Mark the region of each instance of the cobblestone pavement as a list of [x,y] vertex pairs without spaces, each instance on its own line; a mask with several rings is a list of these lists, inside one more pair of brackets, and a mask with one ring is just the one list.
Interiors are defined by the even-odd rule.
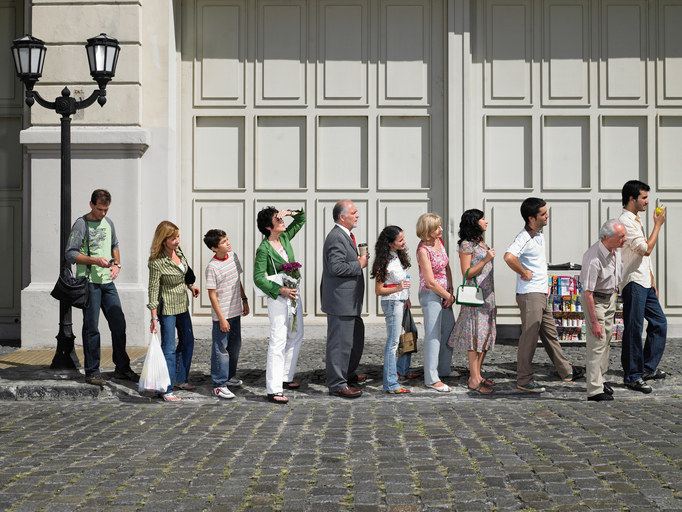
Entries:
[[[64,392],[69,385],[97,391],[72,374],[39,370],[33,393],[0,402],[0,510],[27,511],[111,510],[116,511],[214,510],[219,511],[384,511],[388,512],[542,510],[569,511],[682,510],[681,445],[682,391],[676,373],[682,341],[670,339],[661,367],[672,374],[664,381],[655,382],[652,395],[637,394],[620,386],[619,346],[613,345],[610,379],[614,384],[616,400],[608,403],[586,402],[584,381],[565,384],[558,379],[541,347],[536,354],[537,379],[549,388],[540,396],[520,393],[514,388],[515,345],[499,344],[485,362],[486,376],[497,380],[495,395],[486,397],[466,392],[466,377],[447,380],[455,389],[448,394],[427,391],[419,381],[410,381],[411,395],[387,396],[381,392],[382,329],[369,329],[362,369],[370,375],[363,398],[350,401],[328,396],[324,384],[323,343],[314,329],[308,330],[299,365],[300,391],[288,391],[290,405],[269,404],[263,398],[265,340],[246,334],[238,372],[245,386],[232,388],[238,397],[231,401],[210,397],[209,343],[200,326],[190,381],[199,385],[196,392],[180,391],[181,404],[166,404],[151,396],[140,396],[132,384],[111,379],[104,390],[82,395]],[[1,371],[0,381],[16,387],[28,378],[19,371]],[[573,364],[583,364],[584,346],[564,347]],[[464,370],[464,354],[455,352],[454,366]],[[412,368],[422,365],[417,355]]]
[[0,509],[62,511],[78,510],[147,511],[191,510],[376,511],[408,512],[415,511],[554,510],[560,511],[678,510],[682,509],[680,470],[680,400],[656,398],[644,401],[623,401],[597,406],[583,401],[519,400],[465,402],[449,401],[304,401],[285,407],[256,402],[187,403],[180,405],[107,403],[5,403],[2,412],[0,490]]

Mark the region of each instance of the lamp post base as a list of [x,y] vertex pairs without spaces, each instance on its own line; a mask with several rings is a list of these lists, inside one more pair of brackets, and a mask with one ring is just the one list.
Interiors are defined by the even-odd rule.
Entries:
[[60,301],[60,320],[59,331],[56,337],[57,341],[56,351],[50,367],[52,369],[69,370],[73,370],[77,369],[77,364],[78,360],[74,350],[74,343],[75,337],[72,331],[72,309],[70,305]]
[[76,361],[77,363],[77,357],[74,351],[74,344],[75,336],[65,337],[58,335],[57,337],[57,346],[56,351],[50,366],[51,369],[64,370],[76,370],[77,368]]

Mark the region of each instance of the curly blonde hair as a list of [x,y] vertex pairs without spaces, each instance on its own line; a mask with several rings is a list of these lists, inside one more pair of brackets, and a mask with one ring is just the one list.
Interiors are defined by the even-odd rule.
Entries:
[[179,228],[170,221],[164,220],[156,228],[151,246],[150,256],[149,261],[160,258],[164,253],[164,242],[169,238],[173,238],[177,236],[179,232]]

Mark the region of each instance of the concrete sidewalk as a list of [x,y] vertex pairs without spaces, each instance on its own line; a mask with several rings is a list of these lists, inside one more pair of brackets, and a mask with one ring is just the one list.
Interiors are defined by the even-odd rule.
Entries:
[[[487,377],[496,381],[495,393],[485,396],[469,391],[466,386],[466,353],[455,350],[452,365],[465,376],[445,380],[454,390],[450,393],[439,393],[425,388],[420,378],[404,383],[413,393],[396,397],[384,395],[382,388],[383,354],[386,330],[383,324],[371,324],[367,326],[365,347],[360,370],[369,375],[362,400],[491,400],[515,398],[546,400],[551,399],[586,400],[584,379],[573,383],[564,383],[559,379],[544,350],[539,346],[534,359],[536,380],[547,387],[547,392],[537,395],[517,391],[515,384],[516,356],[516,341],[500,340],[487,357],[484,367]],[[102,349],[102,370],[108,385],[103,389],[85,383],[82,371],[56,371],[49,368],[54,350],[14,350],[8,346],[0,347],[0,400],[96,400],[157,401],[157,396],[148,393],[139,394],[134,383],[112,379],[111,349]],[[303,384],[300,390],[285,392],[291,401],[318,400],[340,400],[327,394],[324,365],[326,328],[322,326],[306,326],[305,340],[299,358],[297,377]],[[238,400],[259,401],[265,399],[265,364],[267,348],[267,327],[251,326],[244,329],[237,375],[244,381],[244,386],[232,388]],[[210,329],[199,324],[195,329],[195,348],[189,380],[198,387],[194,392],[178,391],[177,395],[186,401],[217,401],[211,396],[210,361]],[[651,383],[654,390],[651,396],[673,396],[682,394],[682,382],[676,370],[682,362],[682,339],[669,339],[661,366],[670,375],[667,379]],[[611,349],[609,379],[614,385],[616,399],[641,399],[647,397],[623,387],[619,343],[613,343]],[[564,351],[572,364],[584,366],[584,345],[564,345]],[[130,348],[129,353],[134,371],[141,371],[146,348]],[[421,374],[422,356],[420,352],[413,356],[412,368]],[[76,351],[82,362],[82,349]]]

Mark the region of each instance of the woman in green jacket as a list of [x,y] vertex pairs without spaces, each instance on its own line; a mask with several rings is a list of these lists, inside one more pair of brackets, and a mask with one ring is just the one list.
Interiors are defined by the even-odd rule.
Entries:
[[[290,241],[305,223],[305,214],[302,210],[298,212],[286,210],[279,211],[273,207],[266,207],[257,214],[257,225],[259,230],[265,237],[256,251],[254,267],[254,284],[267,295],[268,315],[270,322],[270,333],[266,367],[266,390],[268,401],[283,404],[289,402],[283,393],[283,388],[294,389],[300,387],[300,383],[293,381],[298,357],[303,336],[303,325],[300,286],[275,283],[266,277],[281,273],[281,265],[296,262]],[[293,216],[293,221],[288,228],[282,219],[287,216]]]

